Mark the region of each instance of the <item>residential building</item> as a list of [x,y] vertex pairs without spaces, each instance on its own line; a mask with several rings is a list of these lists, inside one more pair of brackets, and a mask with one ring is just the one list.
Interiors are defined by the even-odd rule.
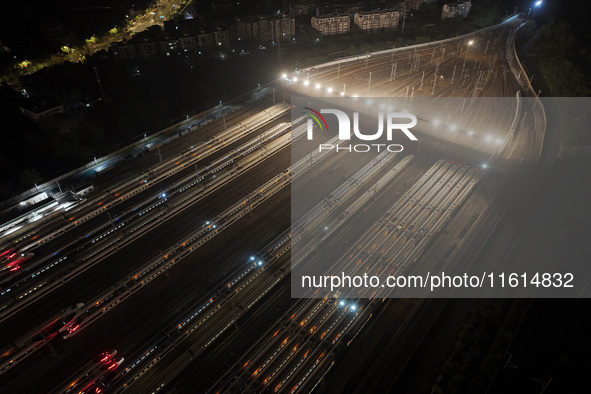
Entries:
[[158,42],[159,50],[160,54],[163,56],[170,57],[171,55],[175,55],[179,53],[180,49],[178,40],[172,39],[170,40],[162,41]]
[[197,38],[198,48],[202,50],[206,50],[213,49],[214,46],[214,42],[213,35],[214,34],[202,32],[204,33],[197,35]]
[[57,46],[68,45],[74,41],[75,37],[73,31],[70,29],[65,27],[62,22],[48,17],[39,16],[39,17],[33,19],[34,27],[37,32],[43,39],[46,43]]
[[38,121],[43,118],[53,116],[60,113],[63,113],[63,106],[59,103],[48,100],[27,100],[20,105],[19,108],[24,115],[34,120],[34,121]]
[[422,4],[426,2],[425,0],[407,0],[405,1],[407,10],[418,9]]
[[252,17],[240,18],[236,18],[235,22],[231,28],[233,33],[232,35],[234,40],[240,41],[245,40],[259,40],[260,36],[259,31],[259,17]]
[[141,16],[145,11],[144,9],[132,7],[132,8],[129,9],[128,12],[127,16],[133,18],[137,16]]
[[455,3],[443,4],[441,19],[452,18],[458,16],[463,18],[467,17],[470,11],[471,7],[471,0],[464,1]]
[[259,23],[259,41],[264,42],[268,42],[273,40],[272,29],[272,21],[264,18],[260,18]]
[[470,11],[471,7],[471,0],[465,0],[467,1],[463,1],[457,2],[458,10],[458,15],[463,18],[467,17]]
[[115,42],[110,45],[109,51],[117,58],[120,59],[136,59],[138,56],[136,45],[134,44],[123,42]]
[[182,53],[190,51],[194,52],[198,50],[211,50],[222,46],[227,48],[230,43],[230,38],[229,31],[220,28],[212,32],[201,31],[197,36],[183,37],[175,39],[168,39],[155,42],[128,43],[124,42],[120,42],[112,43],[109,49],[110,53],[118,59],[134,59],[138,58],[147,61],[155,61],[161,58],[176,56]]
[[281,40],[289,39],[295,36],[295,18],[283,15],[284,16],[265,17],[267,16],[256,16],[236,18],[235,23],[231,28],[232,35],[231,36],[232,40],[240,41],[245,40],[252,40],[260,42],[267,42],[271,41],[275,42]]
[[327,15],[323,16],[317,16],[311,18],[311,27],[317,30],[323,35],[333,35],[347,33],[350,29],[351,19],[350,15]]
[[148,61],[154,61],[158,60],[159,55],[157,43],[153,42],[144,42],[139,44],[138,42],[137,47],[140,59]]
[[182,37],[178,39],[179,46],[181,50],[186,51],[193,51],[197,50],[198,46],[196,37]]
[[456,16],[457,16],[457,4],[455,3],[452,3],[448,4],[444,4],[442,8],[441,20],[442,19],[452,18]]
[[407,12],[409,8],[407,3],[405,2],[398,2],[391,8],[398,11],[402,14],[400,15],[402,15]]
[[363,12],[361,11],[367,10],[369,4],[362,2],[361,3],[335,4],[332,12],[338,14],[348,14],[353,15],[358,12]]
[[239,8],[240,2],[233,0],[212,0],[211,2],[212,12],[219,14],[225,14],[232,13],[236,12]]
[[303,15],[307,15],[315,13],[317,6],[315,2],[305,1],[289,1],[289,14],[294,16]]
[[354,23],[365,31],[374,31],[382,29],[396,29],[399,23],[400,15],[398,11],[388,10],[378,10],[374,11],[360,12],[354,15]]
[[275,23],[276,27],[275,30],[276,42],[280,39],[289,39],[295,36],[295,18],[291,17],[284,16],[275,19]]
[[218,46],[229,46],[230,40],[229,32],[228,30],[224,30],[218,29],[212,33],[214,44]]

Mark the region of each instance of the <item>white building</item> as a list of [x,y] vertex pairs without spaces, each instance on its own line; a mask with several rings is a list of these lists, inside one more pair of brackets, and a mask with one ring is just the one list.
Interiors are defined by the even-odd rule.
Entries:
[[325,16],[316,16],[311,18],[311,27],[317,30],[323,35],[333,35],[346,33],[350,30],[350,26],[351,20],[350,15],[329,15]]
[[464,1],[455,3],[443,4],[441,19],[452,18],[458,16],[463,18],[467,17],[471,8],[471,0]]
[[398,11],[388,10],[378,11],[359,12],[354,15],[354,23],[363,30],[368,31],[373,31],[381,29],[394,29],[398,27],[400,15]]

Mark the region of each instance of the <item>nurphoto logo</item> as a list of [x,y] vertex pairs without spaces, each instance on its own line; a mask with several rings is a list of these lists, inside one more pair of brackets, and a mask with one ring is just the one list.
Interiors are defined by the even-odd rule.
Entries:
[[[415,115],[404,112],[396,112],[378,113],[378,120],[377,131],[372,134],[362,133],[359,127],[359,112],[353,112],[353,127],[351,127],[351,120],[348,114],[342,110],[332,109],[321,109],[318,111],[308,107],[302,107],[308,111],[304,113],[310,117],[307,122],[307,140],[313,140],[313,130],[315,122],[321,131],[328,131],[328,125],[322,114],[331,114],[336,116],[338,123],[338,139],[342,141],[347,141],[352,139],[351,130],[357,139],[364,141],[375,141],[381,138],[385,128],[387,141],[392,141],[394,131],[401,131],[412,141],[418,140],[409,129],[417,125],[417,119]],[[404,146],[397,144],[358,144],[343,146],[336,144],[319,144],[319,151],[335,149],[338,153],[339,151],[354,152],[366,152],[375,148],[379,152],[384,148],[391,152],[401,152]],[[408,120],[405,122],[400,122],[400,120]]]

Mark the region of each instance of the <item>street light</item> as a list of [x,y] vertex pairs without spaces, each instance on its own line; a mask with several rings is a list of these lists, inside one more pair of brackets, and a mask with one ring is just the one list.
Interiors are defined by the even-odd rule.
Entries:
[[[543,1],[542,0],[538,0],[532,5],[536,8],[540,8],[543,3]],[[529,18],[530,14],[532,10],[532,7],[529,7],[527,18]]]
[[463,67],[465,67],[467,61],[467,57],[469,50],[470,46],[472,46],[474,42],[475,41],[472,40],[468,41],[467,45],[468,45],[466,49],[465,58],[464,62]]

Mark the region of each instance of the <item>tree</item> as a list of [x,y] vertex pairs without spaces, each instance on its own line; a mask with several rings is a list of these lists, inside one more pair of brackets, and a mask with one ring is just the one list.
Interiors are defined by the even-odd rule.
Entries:
[[359,50],[354,46],[356,45],[349,45],[351,46],[347,47],[346,51],[349,56],[358,54],[359,52]]
[[91,46],[95,44],[97,40],[95,35],[94,35],[87,39],[85,39],[86,45],[90,47]]
[[18,68],[22,69],[26,69],[33,64],[31,62],[27,60],[24,60],[18,63]]

